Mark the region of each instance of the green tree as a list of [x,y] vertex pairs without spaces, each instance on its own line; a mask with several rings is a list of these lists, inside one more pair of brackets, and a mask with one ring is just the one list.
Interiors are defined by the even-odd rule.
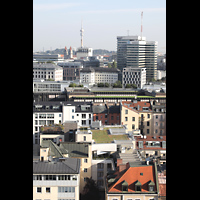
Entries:
[[112,68],[111,64],[109,62],[108,64],[108,68]]
[[78,86],[74,83],[70,83],[69,87],[75,87]]
[[111,85],[109,83],[105,83],[105,87],[109,87]]
[[96,183],[92,178],[92,177],[90,178],[86,178],[86,183],[83,189],[83,194],[80,195],[80,200],[100,200],[100,192],[96,184]]
[[131,88],[132,87],[131,84],[126,84],[125,88],[126,87],[127,88]]
[[114,61],[112,64],[112,68],[117,68],[117,63]]
[[137,88],[137,85],[133,84],[130,85],[134,88]]

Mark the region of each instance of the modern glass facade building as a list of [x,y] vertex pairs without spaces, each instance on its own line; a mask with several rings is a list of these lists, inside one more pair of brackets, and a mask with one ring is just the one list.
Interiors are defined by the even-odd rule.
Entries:
[[146,37],[136,36],[118,36],[117,39],[117,68],[119,68],[122,72],[123,68],[133,68],[142,67],[146,68],[146,80],[153,79],[151,78],[157,79],[157,41],[146,41]]

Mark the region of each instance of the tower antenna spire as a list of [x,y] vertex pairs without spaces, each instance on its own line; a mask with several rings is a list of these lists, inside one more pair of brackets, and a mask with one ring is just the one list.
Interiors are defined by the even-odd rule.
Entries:
[[82,19],[81,21],[81,28],[80,32],[81,40],[81,49],[83,46],[83,35],[84,29],[82,27]]
[[142,25],[143,17],[143,10],[141,13],[141,41],[142,39],[142,33],[143,29]]

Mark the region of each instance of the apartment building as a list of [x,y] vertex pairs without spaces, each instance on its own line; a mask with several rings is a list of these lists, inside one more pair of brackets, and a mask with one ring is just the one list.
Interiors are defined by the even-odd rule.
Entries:
[[80,167],[80,160],[76,158],[67,158],[63,161],[58,162],[54,161],[53,162],[47,161],[43,162],[39,161],[37,162],[33,162],[33,200],[44,199],[54,200],[57,199],[59,200],[64,199],[68,199],[79,200]]
[[33,105],[33,144],[39,144],[40,132],[41,126],[46,126],[54,124],[61,124],[67,121],[71,122],[76,121],[78,124],[78,126],[88,126],[92,123],[93,117],[92,107],[91,103],[77,102],[67,101],[63,103],[50,101],[51,102],[34,102]]
[[166,136],[148,136],[144,135],[146,136],[136,137],[136,148],[139,152],[142,158],[148,159],[149,161],[153,161],[153,158],[157,163],[158,164],[165,164],[166,162]]
[[140,129],[141,134],[152,134],[153,126],[153,114],[152,110],[151,105],[149,102],[134,100],[132,101],[122,101],[120,105],[121,105],[121,123],[122,125],[126,125],[128,129],[128,131],[132,131],[135,130]]
[[93,121],[101,121],[102,125],[115,125],[115,124],[119,125],[120,123],[120,106],[115,104],[99,103],[94,103],[92,107],[93,107]]
[[80,177],[79,181],[80,183],[79,188],[79,192],[82,192],[84,186],[86,182],[85,182],[87,177],[90,178],[91,176],[92,155],[92,146],[91,142],[86,142],[88,141],[82,142],[60,142],[59,146],[50,140],[44,140],[46,141],[42,141],[40,149],[40,160],[47,161],[50,159],[53,160],[64,160],[67,158],[73,158],[80,159]]
[[45,79],[43,80],[53,79],[55,81],[62,81],[63,79],[63,68],[51,63],[42,63],[44,64],[37,63],[33,63],[33,79],[38,80]]
[[80,71],[83,67],[83,64],[80,62],[58,62],[57,65],[63,68],[63,80],[74,81],[72,80],[80,79]]
[[93,67],[88,67],[81,69],[80,74],[80,81],[83,83],[97,84],[98,83],[107,83],[111,84],[116,82],[118,79],[118,75],[120,71],[120,70],[113,68],[94,67]]
[[153,124],[152,129],[153,127],[152,134],[152,135],[159,136],[165,136],[166,134],[166,103],[156,102],[158,101],[154,101],[150,104],[152,104],[153,118]]
[[146,68],[136,68],[130,67],[132,68],[123,68],[122,75],[122,83],[124,87],[128,84],[134,84],[138,87],[136,88],[142,88],[146,83]]
[[122,164],[122,160],[121,163],[117,161],[117,167],[115,172],[108,173],[108,174],[105,180],[106,187],[105,190],[106,200],[122,200],[120,199],[129,200],[156,200],[158,199],[159,189],[157,177],[157,168],[155,164],[151,165],[147,165],[137,164],[129,162],[125,164]]

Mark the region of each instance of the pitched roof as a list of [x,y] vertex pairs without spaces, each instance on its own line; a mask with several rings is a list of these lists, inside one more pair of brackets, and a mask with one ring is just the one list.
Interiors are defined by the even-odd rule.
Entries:
[[[116,172],[115,175],[117,174],[118,175],[114,178],[117,179],[118,179],[115,183],[110,185],[108,188],[108,192],[122,192],[122,184],[126,181],[128,184],[128,192],[136,192],[135,189],[135,185],[142,183],[141,184],[141,192],[149,192],[149,183],[155,183],[156,185],[155,168],[155,167],[151,165],[144,165],[146,166],[130,167],[128,169],[121,172]],[[158,191],[157,190],[156,186],[154,191]]]
[[61,162],[40,162],[42,161],[37,162],[33,162],[33,174],[78,174],[80,170],[80,159],[74,158],[66,158],[66,160]]
[[147,102],[137,101],[136,103],[129,101],[122,101],[122,105],[127,108],[132,109],[130,110],[144,112],[146,111],[142,109],[144,108],[148,108],[148,111],[152,111],[151,106],[151,104]]
[[90,144],[86,143],[82,143],[70,142],[61,142],[60,145],[60,147],[67,150],[69,154],[69,157],[88,157],[88,152],[89,150],[88,147],[89,149],[88,145]]

